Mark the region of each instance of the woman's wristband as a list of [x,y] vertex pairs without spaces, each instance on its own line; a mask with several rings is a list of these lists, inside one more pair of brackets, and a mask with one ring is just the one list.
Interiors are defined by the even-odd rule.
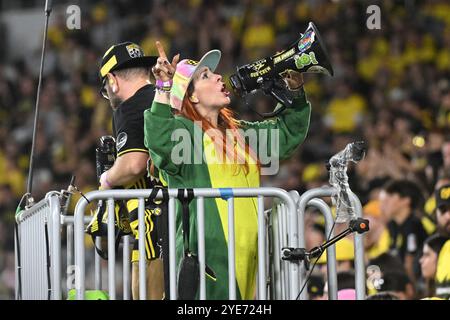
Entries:
[[156,81],[156,90],[160,91],[161,92],[170,92],[173,82],[171,78],[169,81],[163,81],[159,79],[157,80]]
[[299,91],[303,88],[304,84],[302,82],[302,84],[295,88],[290,88],[288,85],[288,90],[293,91]]
[[303,83],[302,85],[297,88],[293,89],[288,88],[288,90],[293,98],[295,98],[303,96],[305,94],[304,89]]

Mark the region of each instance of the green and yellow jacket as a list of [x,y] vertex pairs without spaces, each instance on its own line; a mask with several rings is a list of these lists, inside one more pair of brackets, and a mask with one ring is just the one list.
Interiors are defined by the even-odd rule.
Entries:
[[[145,144],[149,151],[153,162],[170,188],[256,188],[260,186],[260,170],[255,161],[249,163],[248,171],[234,164],[222,163],[217,159],[213,140],[192,121],[182,116],[174,116],[169,105],[153,102],[152,107],[144,112],[144,124]],[[215,272],[215,278],[206,276],[206,293],[208,299],[228,299],[228,259],[227,255],[228,235],[227,204],[226,200],[205,198],[205,238],[206,264]],[[257,198],[236,198],[234,203],[235,213],[235,237],[237,298],[242,299],[253,299],[255,292],[257,261]],[[252,129],[259,133],[265,130],[278,129],[279,139],[279,160],[288,158],[305,139],[309,127],[311,108],[303,90],[299,97],[295,98],[292,106],[283,111],[278,117],[260,122],[251,122],[239,121],[240,128],[245,131]],[[197,253],[196,201],[192,201],[190,205],[190,250]],[[183,254],[182,217],[182,209],[177,200],[177,266]],[[267,150],[271,150],[273,137],[268,133],[269,139],[265,139]],[[173,160],[181,154],[187,161],[177,164],[178,160]],[[182,142],[189,146],[191,150],[179,149]],[[258,140],[258,150],[263,142]],[[196,134],[198,139],[194,144]]]

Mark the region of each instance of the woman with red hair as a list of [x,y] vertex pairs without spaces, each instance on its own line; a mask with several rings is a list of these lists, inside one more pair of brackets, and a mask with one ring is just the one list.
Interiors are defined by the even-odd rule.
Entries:
[[[280,159],[288,158],[305,138],[309,125],[311,109],[303,90],[303,79],[300,73],[290,71],[285,79],[287,87],[295,97],[292,106],[287,108],[277,117],[261,122],[247,122],[237,120],[229,108],[230,97],[221,75],[214,73],[220,59],[221,54],[219,50],[213,50],[204,55],[200,62],[184,59],[177,64],[172,84],[168,81],[171,77],[173,65],[168,62],[163,49],[156,43],[161,54],[157,64],[152,70],[157,80],[157,91],[151,108],[145,111],[145,143],[150,152],[153,163],[160,171],[160,175],[167,183],[169,188],[256,188],[260,186],[261,162],[257,155],[260,148],[272,150],[271,156],[276,156]],[[208,299],[228,299],[228,237],[227,202],[222,199],[204,198],[206,263],[209,268],[206,279],[206,294]],[[234,202],[235,206],[235,243],[237,299],[253,299],[255,294],[257,259],[257,198],[236,198]],[[196,204],[194,200],[190,204],[190,228],[189,249],[197,255]],[[182,207],[177,205],[177,261],[181,258],[183,253],[182,216]],[[257,137],[256,141],[250,141],[250,136]],[[264,130],[266,139],[261,138]],[[275,135],[271,135],[271,130],[276,131]]]

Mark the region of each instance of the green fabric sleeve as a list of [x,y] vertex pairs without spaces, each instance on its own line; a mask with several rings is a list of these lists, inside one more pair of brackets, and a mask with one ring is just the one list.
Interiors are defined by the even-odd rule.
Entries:
[[170,105],[162,104],[157,102],[153,102],[151,108],[146,110],[144,113],[144,140],[145,146],[149,149],[151,158],[156,167],[163,170],[172,175],[178,174],[181,169],[182,164],[174,164],[171,159],[171,154],[174,147],[180,141],[172,141],[172,135],[175,130],[180,129],[187,129],[183,123],[174,117],[171,111]]
[[[281,160],[289,158],[294,152],[297,147],[305,140],[309,127],[311,111],[311,104],[306,100],[306,95],[302,89],[301,93],[294,99],[291,107],[287,107],[283,112],[276,117],[259,122],[255,122],[239,121],[243,130],[254,129],[258,132],[258,151],[260,151],[260,144],[267,140],[266,150],[272,150],[272,139],[275,135],[270,131],[273,129],[278,130],[279,138],[279,159]],[[282,106],[278,104],[275,110]],[[261,139],[266,135],[267,139]]]

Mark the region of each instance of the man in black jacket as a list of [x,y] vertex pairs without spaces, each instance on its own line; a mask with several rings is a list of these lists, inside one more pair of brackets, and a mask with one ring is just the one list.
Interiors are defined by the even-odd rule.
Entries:
[[[150,68],[156,64],[157,57],[145,56],[141,48],[136,44],[129,42],[123,42],[110,47],[103,56],[100,71],[102,82],[101,94],[108,99],[113,110],[113,133],[116,139],[117,156],[114,165],[100,176],[100,189],[104,190],[116,187],[131,189],[149,189],[160,183],[155,179],[148,177],[147,169],[150,162],[148,151],[144,144],[144,124],[143,113],[151,104],[153,100],[155,87],[150,83]],[[145,233],[147,276],[147,299],[164,299],[164,271],[161,256],[161,246],[157,243],[156,232],[156,226],[150,210],[146,210],[145,217],[146,228]],[[137,200],[129,200],[126,205],[130,215],[131,227],[136,239],[132,255],[132,287],[133,299],[139,299],[138,263],[139,259],[138,242]]]

